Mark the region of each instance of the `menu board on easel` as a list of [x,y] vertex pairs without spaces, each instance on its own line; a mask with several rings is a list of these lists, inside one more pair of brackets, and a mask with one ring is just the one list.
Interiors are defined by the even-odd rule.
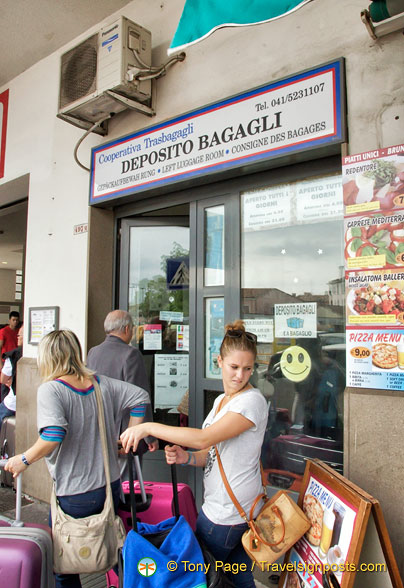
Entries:
[[[403,588],[379,502],[319,460],[307,463],[298,503],[310,520],[312,526],[307,532],[286,554],[283,568],[284,570],[279,582],[280,588],[326,588],[336,586],[343,588],[368,588],[376,585],[380,588]],[[326,575],[332,571],[332,584]]]

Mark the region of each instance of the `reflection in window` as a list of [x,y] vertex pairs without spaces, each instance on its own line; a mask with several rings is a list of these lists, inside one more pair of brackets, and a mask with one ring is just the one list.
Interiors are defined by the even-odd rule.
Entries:
[[179,226],[130,226],[128,309],[132,316],[136,331],[132,344],[138,347],[143,356],[150,389],[155,421],[173,425],[181,424],[181,414],[178,407],[189,387],[189,228]]
[[217,286],[224,285],[224,206],[222,205],[205,209],[205,250],[204,273],[204,282],[205,286]]
[[205,378],[221,379],[221,371],[217,359],[220,352],[220,348],[224,333],[224,298],[210,298],[205,300]]
[[[340,175],[306,179],[293,183],[274,186],[242,194],[242,312],[250,330],[260,332],[254,384],[260,388],[270,404],[270,414],[267,431],[262,451],[262,459],[269,483],[276,486],[297,488],[304,472],[306,458],[320,458],[342,472],[342,395],[345,385],[345,345],[343,227],[342,192]],[[303,379],[298,381],[285,370],[295,351],[297,359],[307,352],[310,365]],[[291,346],[293,352],[282,355]],[[296,358],[296,369],[302,366]]]

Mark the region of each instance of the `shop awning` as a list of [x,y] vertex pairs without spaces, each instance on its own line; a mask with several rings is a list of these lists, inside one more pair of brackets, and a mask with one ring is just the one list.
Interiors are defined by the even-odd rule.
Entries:
[[173,40],[168,51],[169,55],[185,48],[192,44],[202,40],[219,28],[229,26],[243,26],[268,22],[284,16],[300,8],[312,0],[186,0],[183,12]]
[[369,10],[370,16],[373,22],[379,22],[387,19],[400,13],[404,12],[404,0],[373,0],[369,6]]

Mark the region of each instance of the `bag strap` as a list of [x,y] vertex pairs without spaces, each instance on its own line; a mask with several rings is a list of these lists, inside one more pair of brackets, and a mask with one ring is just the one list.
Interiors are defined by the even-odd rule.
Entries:
[[[216,451],[217,460],[220,472],[223,482],[230,497],[234,505],[237,509],[241,517],[249,524],[249,521],[245,512],[235,496],[229,484],[225,473],[223,467],[219,452],[216,445],[214,445],[215,453]],[[260,496],[256,498],[260,498],[262,495]]]
[[107,442],[104,408],[101,390],[97,380],[95,377],[91,377],[92,380],[96,397],[98,410],[98,419],[101,443],[103,452],[104,467],[105,471],[106,487],[106,499],[109,495],[112,499],[109,460],[109,456]]
[[281,537],[277,542],[269,543],[262,538],[254,522],[253,517],[254,510],[260,499],[267,499],[266,493],[261,494],[256,497],[252,505],[250,512],[250,520],[248,519],[244,510],[241,506],[234,494],[229,484],[223,468],[222,462],[216,445],[214,446],[222,479],[228,493],[234,505],[237,509],[240,515],[248,524],[256,540],[270,547],[273,547],[278,545],[284,541],[286,529],[280,509],[275,505],[271,505],[271,509],[278,518],[280,519],[282,527],[282,533]]
[[278,545],[284,541],[286,530],[284,521],[280,509],[275,505],[271,505],[270,507],[273,512],[280,520],[282,527],[282,535],[278,542],[270,543],[264,540],[259,533],[255,523],[253,519],[253,513],[256,506],[260,497],[259,495],[255,500],[251,508],[249,525],[252,532],[257,540],[257,541],[261,542],[270,547],[273,547]]

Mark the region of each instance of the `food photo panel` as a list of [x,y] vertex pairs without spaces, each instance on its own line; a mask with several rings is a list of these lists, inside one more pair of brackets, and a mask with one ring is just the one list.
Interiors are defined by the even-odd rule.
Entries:
[[404,207],[404,144],[343,157],[343,198],[345,210],[345,215],[357,214],[361,212],[393,210]]
[[404,390],[404,330],[380,328],[376,329],[358,329],[347,326],[347,351],[346,355],[347,363],[347,386],[391,390]]
[[348,273],[346,281],[346,318],[347,326],[352,325],[380,325],[404,327],[404,267],[396,271],[378,270]]

